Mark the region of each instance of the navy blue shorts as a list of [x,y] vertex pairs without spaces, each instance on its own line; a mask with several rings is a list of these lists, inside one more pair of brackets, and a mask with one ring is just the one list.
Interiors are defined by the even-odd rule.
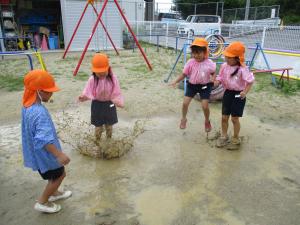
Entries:
[[246,98],[242,99],[236,95],[240,95],[240,92],[242,91],[225,90],[222,102],[222,115],[230,115],[234,117],[242,117],[246,101]]
[[45,173],[41,173],[39,169],[38,171],[39,173],[44,180],[51,180],[53,181],[57,179],[62,176],[65,170],[64,171],[64,166],[61,167],[53,170],[46,171]]
[[116,106],[110,101],[106,101],[102,102],[101,101],[93,100],[91,106],[91,124],[92,124],[97,127],[104,125],[112,125],[117,123],[118,122]]
[[193,98],[197,93],[199,93],[202,100],[205,99],[209,99],[210,97],[211,92],[213,85],[213,83],[201,84],[192,84],[188,82],[187,83],[187,84],[185,96]]

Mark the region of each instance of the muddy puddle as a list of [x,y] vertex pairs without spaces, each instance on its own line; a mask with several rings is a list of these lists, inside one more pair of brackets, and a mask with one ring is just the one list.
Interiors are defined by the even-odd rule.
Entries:
[[[0,160],[1,202],[0,211],[3,224],[58,224],[65,225],[74,224],[155,225],[258,224],[296,224],[299,220],[300,194],[300,155],[299,128],[293,127],[279,128],[273,124],[262,123],[257,119],[249,115],[242,119],[242,133],[244,140],[240,151],[231,152],[213,146],[219,129],[218,118],[219,109],[212,106],[213,125],[214,129],[208,140],[202,126],[203,119],[192,106],[187,127],[184,131],[178,129],[179,115],[173,114],[157,117],[134,119],[121,112],[118,125],[114,125],[113,146],[120,155],[120,149],[125,149],[123,156],[108,160],[83,155],[85,150],[80,150],[80,145],[88,152],[92,146],[97,146],[92,139],[94,132],[93,127],[89,125],[89,108],[83,107],[74,111],[57,113],[54,117],[60,136],[65,140],[62,146],[71,159],[71,163],[66,167],[67,176],[62,187],[72,190],[74,194],[69,200],[59,202],[64,210],[52,216],[39,214],[32,209],[35,200],[45,184],[36,173],[23,168],[20,141],[20,126],[16,124],[1,126],[1,149]],[[65,121],[70,115],[75,119],[64,125],[60,120]],[[19,217],[14,217],[17,210]]]
[[62,142],[70,145],[73,149],[77,151],[81,154],[95,158],[112,159],[121,157],[133,148],[134,141],[138,136],[144,132],[145,120],[136,120],[133,124],[123,128],[114,129],[113,132],[114,138],[107,138],[103,134],[101,139],[95,137],[94,132],[94,127],[89,122],[82,120],[79,114],[72,114],[65,111],[57,115],[56,120],[57,125],[58,129],[57,130],[59,137]]

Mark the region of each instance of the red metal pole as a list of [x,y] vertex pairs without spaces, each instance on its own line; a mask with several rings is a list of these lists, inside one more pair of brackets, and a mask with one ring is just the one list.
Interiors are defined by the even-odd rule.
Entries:
[[[119,54],[119,53],[112,40],[106,28],[101,19],[100,18],[100,22],[102,26],[110,41],[110,42],[112,45],[118,56]],[[98,13],[93,3],[92,6],[94,10],[94,11],[98,17]]]
[[152,70],[152,67],[149,62],[147,58],[138,41],[130,26],[128,22],[119,5],[117,1],[118,0],[114,0],[115,3],[118,9],[126,24],[134,39],[136,44],[137,44],[137,45],[145,60],[150,70]]
[[69,42],[67,48],[66,48],[64,53],[63,55],[63,59],[64,59],[70,47],[73,40],[78,29],[80,24],[87,9],[89,2],[90,1],[87,1],[86,5],[82,14],[77,24],[75,29]]
[[77,66],[76,67],[74,72],[73,73],[73,74],[75,77],[79,69],[84,57],[87,50],[89,46],[93,36],[99,23],[101,17],[107,4],[108,0],[105,0],[103,4],[103,6],[98,16],[95,24],[93,28],[91,36],[89,38],[87,43],[86,44],[80,59]]

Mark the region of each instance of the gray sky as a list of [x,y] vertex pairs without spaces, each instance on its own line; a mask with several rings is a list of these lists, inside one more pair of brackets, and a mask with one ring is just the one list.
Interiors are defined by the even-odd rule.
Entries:
[[170,9],[172,4],[172,0],[155,0],[155,3],[158,3],[158,7],[159,11],[164,12],[168,12]]

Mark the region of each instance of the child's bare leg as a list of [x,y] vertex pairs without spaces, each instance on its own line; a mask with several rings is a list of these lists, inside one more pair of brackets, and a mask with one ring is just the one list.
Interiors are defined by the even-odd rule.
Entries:
[[183,101],[182,110],[182,120],[186,120],[186,117],[188,110],[189,105],[192,99],[193,98],[189,97],[185,96]]
[[39,197],[38,202],[42,204],[46,203],[51,195],[55,195],[55,194],[58,190],[58,189],[66,175],[65,171],[60,177],[53,181],[54,180],[49,180],[48,183],[45,188],[41,196]]
[[201,101],[202,108],[204,113],[205,118],[205,122],[209,122],[210,113],[209,106],[209,101],[206,99],[205,99]]
[[105,125],[106,133],[106,138],[109,139],[112,137],[112,125]]
[[222,125],[222,135],[223,137],[227,137],[228,126],[229,116],[230,115],[222,115],[222,123],[221,121]]
[[240,127],[239,117],[231,117],[232,123],[233,123],[234,133],[233,137],[236,138],[238,138],[239,137]]
[[95,127],[95,135],[96,139],[99,139],[100,141],[101,137],[101,136],[103,132],[103,126],[99,126],[101,127]]

